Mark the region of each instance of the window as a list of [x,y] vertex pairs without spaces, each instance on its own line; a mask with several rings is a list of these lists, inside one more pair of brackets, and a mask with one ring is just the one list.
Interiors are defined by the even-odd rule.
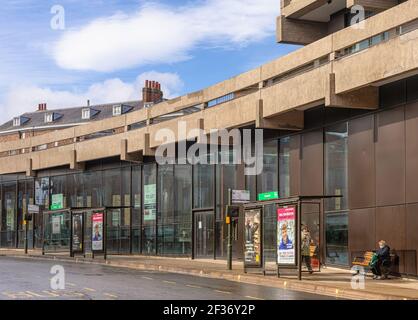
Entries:
[[290,137],[285,137],[280,140],[279,161],[279,194],[280,198],[285,198],[290,196]]
[[235,98],[235,94],[233,93],[231,93],[226,95],[210,101],[208,103],[208,107],[212,107],[217,105],[223,103],[233,100]]
[[13,126],[16,126],[14,127],[19,126],[20,126],[20,117],[15,117],[13,120]]
[[45,116],[45,123],[52,123],[54,118],[53,115],[53,113],[46,113]]
[[348,193],[348,123],[344,123],[325,129],[325,193],[331,195],[342,195],[342,198],[325,199],[325,206],[326,247],[326,259],[328,263],[342,265],[349,265],[348,242],[348,203],[347,199]]
[[193,202],[194,204],[194,208],[212,208],[214,205],[214,196],[213,192],[214,184],[214,165],[208,165],[198,164],[193,167],[194,172],[193,177],[194,198]]
[[143,166],[143,210],[142,233],[142,254],[152,255],[156,255],[156,230],[157,208],[157,166],[154,164],[147,164]]
[[82,119],[85,120],[90,119],[90,109],[88,108],[84,108],[86,109],[82,109]]
[[264,142],[263,168],[263,172],[257,177],[257,194],[268,192],[278,191],[278,141],[276,140]]
[[120,105],[116,105],[114,106],[113,107],[113,116],[118,116],[122,114],[122,106]]

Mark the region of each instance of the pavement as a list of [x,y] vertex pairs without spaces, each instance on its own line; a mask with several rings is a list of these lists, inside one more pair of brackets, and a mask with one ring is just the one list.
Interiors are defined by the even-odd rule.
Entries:
[[192,260],[188,258],[178,258],[135,256],[108,256],[107,261],[102,258],[80,257],[71,258],[68,253],[60,254],[49,254],[42,256],[41,252],[36,250],[30,250],[28,255],[24,254],[23,250],[8,249],[0,249],[0,256],[40,260],[50,260],[95,265],[104,265],[128,269],[186,275],[198,277],[231,281],[245,284],[263,286],[290,291],[294,291],[324,296],[331,298],[363,300],[418,300],[418,280],[414,279],[398,278],[377,281],[368,276],[358,283],[354,283],[351,270],[326,267],[311,275],[304,271],[302,281],[297,280],[296,274],[292,271],[282,271],[279,279],[274,269],[274,265],[268,265],[268,271],[266,276],[253,270],[248,273],[244,273],[242,262],[233,262],[233,270],[227,270],[225,260]]
[[[170,300],[242,300],[246,301],[257,300],[329,300],[327,296],[281,289],[267,286],[254,285],[219,279],[214,279],[198,276],[156,271],[149,271],[103,265],[74,263],[69,261],[58,262],[53,260],[39,259],[27,259],[20,257],[0,257],[0,300],[160,300],[165,301]],[[62,283],[66,283],[64,288],[51,287],[51,280],[55,279],[55,274],[51,274],[51,269],[58,264],[62,268],[64,276]]]

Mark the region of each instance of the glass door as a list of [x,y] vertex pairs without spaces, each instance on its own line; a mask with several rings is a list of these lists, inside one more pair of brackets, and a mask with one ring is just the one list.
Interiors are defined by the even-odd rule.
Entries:
[[213,259],[214,257],[214,212],[196,212],[194,215],[194,235],[195,233],[194,242],[194,254],[195,258],[208,258]]

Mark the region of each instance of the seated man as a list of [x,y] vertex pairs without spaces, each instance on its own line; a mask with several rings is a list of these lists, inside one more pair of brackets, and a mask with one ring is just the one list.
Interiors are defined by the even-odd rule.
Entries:
[[379,248],[376,252],[377,260],[371,268],[371,272],[372,271],[374,275],[373,279],[387,279],[390,271],[391,263],[390,252],[390,248],[386,243],[384,240],[380,240],[379,243]]

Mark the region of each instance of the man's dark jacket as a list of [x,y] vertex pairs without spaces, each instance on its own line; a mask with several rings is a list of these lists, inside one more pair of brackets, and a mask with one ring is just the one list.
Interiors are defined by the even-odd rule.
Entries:
[[390,247],[386,245],[382,248],[379,248],[376,252],[377,255],[380,262],[384,265],[390,265],[391,261],[390,254]]

